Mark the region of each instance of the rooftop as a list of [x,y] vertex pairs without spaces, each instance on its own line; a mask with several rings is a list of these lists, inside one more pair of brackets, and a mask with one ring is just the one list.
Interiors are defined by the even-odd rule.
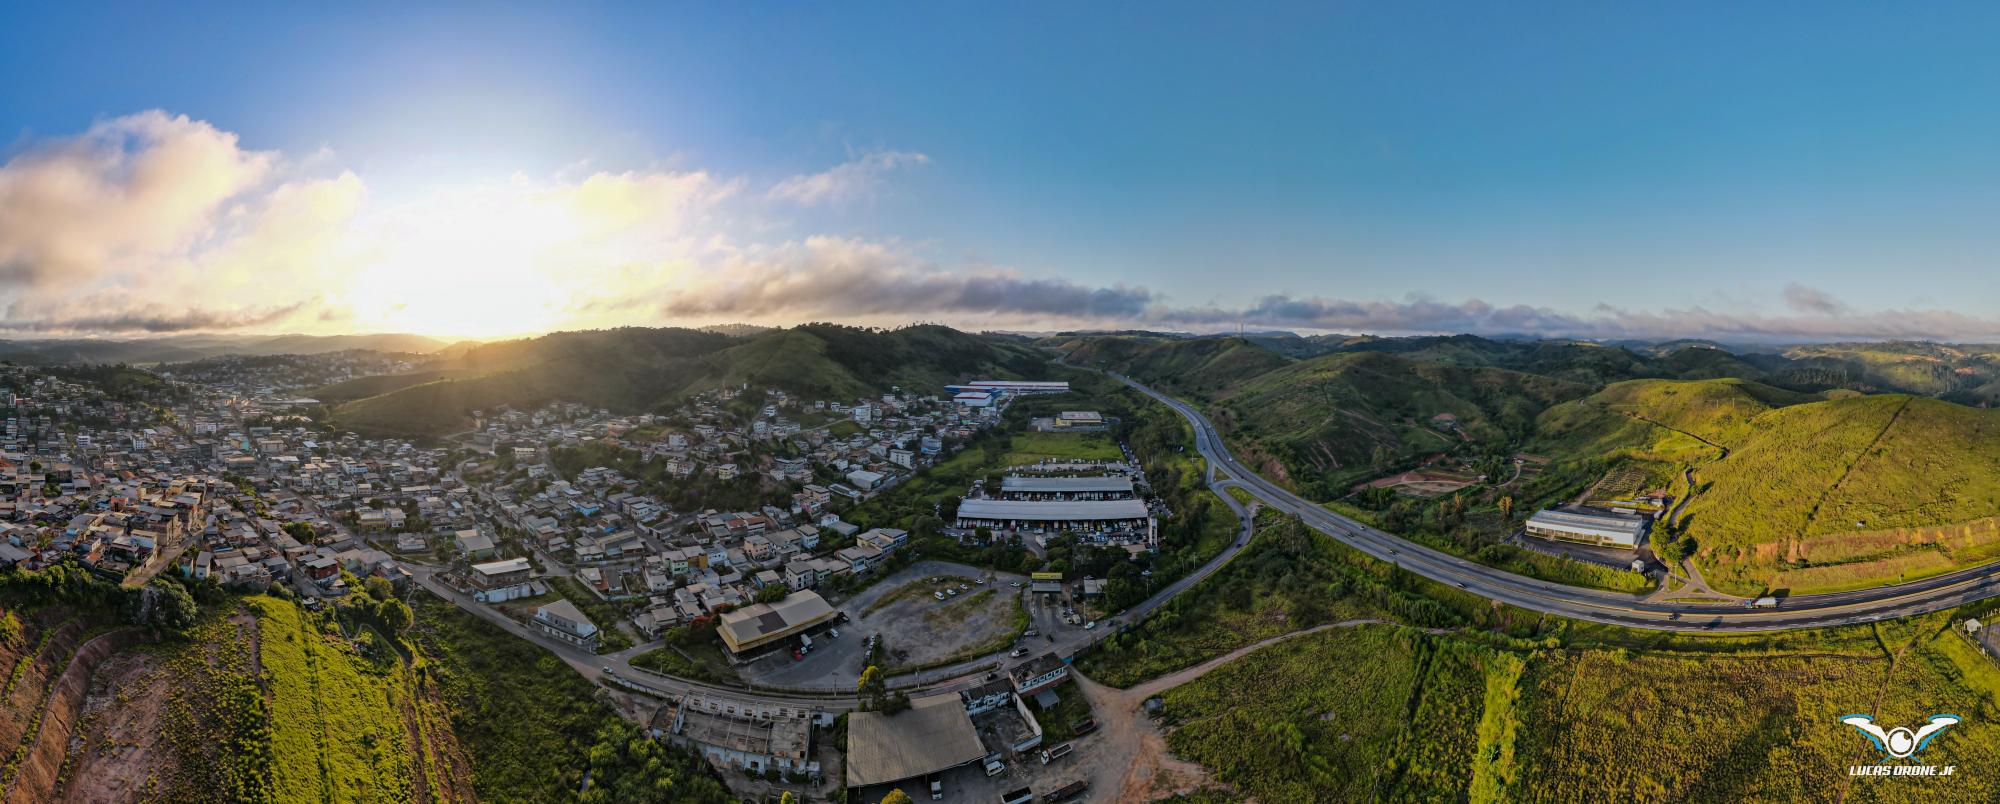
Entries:
[[973,762],[987,754],[958,694],[946,693],[912,700],[912,708],[892,716],[869,712],[855,712],[849,715],[846,778],[849,789],[894,782]]
[[1148,516],[1148,509],[1143,501],[1134,499],[1095,501],[1017,501],[982,499],[965,499],[959,506],[957,517],[974,519],[1049,521],[1142,519]]
[[1131,477],[1121,476],[1097,477],[1031,477],[1007,476],[1002,479],[1001,490],[1005,493],[1133,493],[1133,483]]

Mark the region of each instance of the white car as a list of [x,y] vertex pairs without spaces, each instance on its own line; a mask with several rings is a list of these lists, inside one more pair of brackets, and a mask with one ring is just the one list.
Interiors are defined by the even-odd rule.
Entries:
[[934,598],[941,601],[945,599],[945,594],[942,592],[934,592],[933,594]]
[[841,635],[837,628],[829,629],[829,636],[832,638],[837,638]]
[[1097,624],[1095,620],[1092,620],[1084,625],[1084,630],[1093,630]]

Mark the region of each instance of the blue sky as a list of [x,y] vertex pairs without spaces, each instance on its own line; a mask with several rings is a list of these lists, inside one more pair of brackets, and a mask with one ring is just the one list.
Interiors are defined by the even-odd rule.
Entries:
[[[2000,334],[2000,284],[1987,280],[2000,250],[2000,106],[1999,20],[1994,5],[1764,4],[830,4],[713,4],[479,6],[5,7],[0,46],[0,115],[15,159],[48,153],[105,121],[156,109],[235,135],[240,149],[281,154],[285,168],[259,172],[216,210],[279,184],[352,172],[366,188],[364,218],[390,216],[403,200],[520,176],[553,183],[595,172],[703,173],[738,185],[705,221],[675,220],[683,237],[727,229],[737,258],[675,255],[704,273],[780,260],[770,254],[817,237],[887,248],[887,266],[925,279],[999,272],[1021,281],[1144,291],[1137,302],[1072,316],[1064,306],[993,310],[956,300],[905,317],[1032,326],[1101,323],[1393,330],[1541,328],[1547,335],[1972,336]],[[884,154],[923,155],[869,174],[868,186],[840,203],[749,204],[766,187]],[[827,316],[786,306],[758,310],[754,293],[743,306],[702,307],[702,317],[777,320]],[[152,251],[116,270],[172,270]],[[350,326],[408,321],[361,314]]]

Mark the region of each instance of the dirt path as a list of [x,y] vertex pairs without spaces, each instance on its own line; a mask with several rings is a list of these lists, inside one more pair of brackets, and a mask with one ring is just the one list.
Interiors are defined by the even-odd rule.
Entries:
[[[1176,793],[1194,791],[1210,781],[1205,768],[1174,756],[1167,747],[1165,733],[1141,711],[1145,701],[1203,676],[1253,652],[1287,640],[1340,628],[1392,624],[1385,620],[1364,618],[1328,623],[1263,640],[1186,668],[1123,690],[1100,684],[1072,670],[1072,679],[1090,703],[1099,725],[1098,745],[1092,750],[1088,769],[1092,791],[1116,791],[1114,802],[1147,802]],[[1443,629],[1428,629],[1441,634]]]

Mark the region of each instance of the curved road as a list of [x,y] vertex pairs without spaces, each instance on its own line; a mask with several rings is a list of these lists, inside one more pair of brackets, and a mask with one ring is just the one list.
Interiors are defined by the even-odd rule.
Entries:
[[1173,408],[1194,426],[1197,448],[1208,461],[1212,472],[1226,478],[1216,486],[1239,485],[1272,508],[1297,516],[1312,527],[1379,560],[1394,563],[1432,580],[1453,585],[1478,595],[1527,610],[1593,622],[1653,630],[1754,632],[1854,624],[1925,613],[2000,595],[2000,563],[1973,568],[1910,583],[1858,591],[1785,598],[1778,607],[1757,609],[1728,604],[1682,604],[1644,601],[1640,596],[1565,586],[1519,576],[1422,546],[1341,516],[1284,489],[1234,461],[1212,423],[1196,408],[1111,371],[1110,376]]

